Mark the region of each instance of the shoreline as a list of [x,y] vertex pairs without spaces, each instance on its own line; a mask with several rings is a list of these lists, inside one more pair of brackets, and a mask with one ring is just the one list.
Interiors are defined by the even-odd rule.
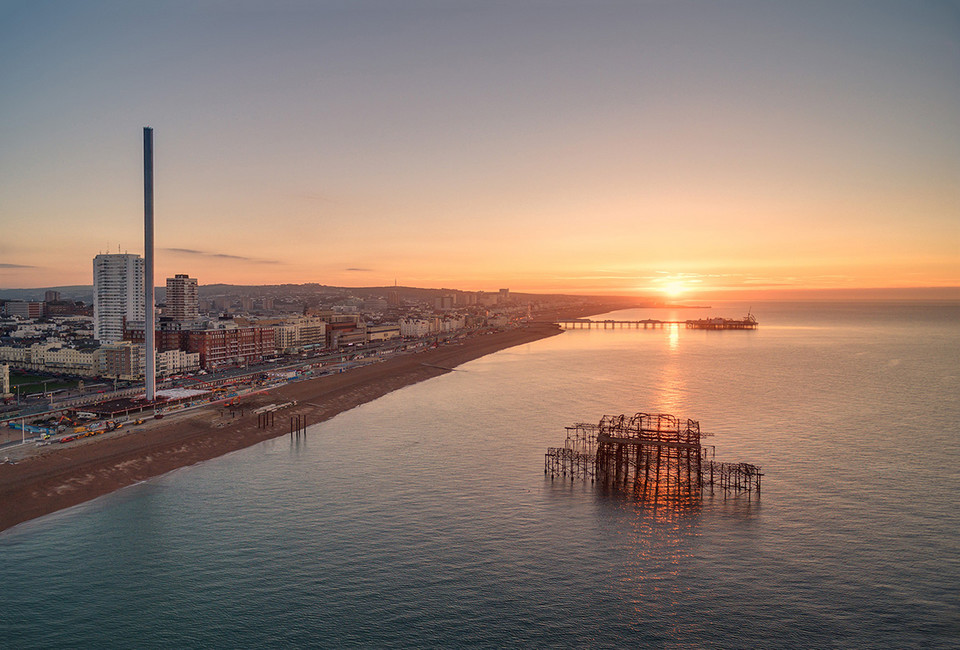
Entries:
[[[554,324],[540,323],[521,328],[473,337],[456,344],[391,357],[386,360],[341,373],[319,377],[241,397],[241,409],[214,404],[124,430],[109,438],[87,440],[66,448],[43,448],[14,464],[0,464],[0,531],[186,466],[205,461],[289,433],[289,416],[301,415],[311,426],[399,389],[453,371],[457,366],[492,353],[560,334],[563,330]],[[295,401],[297,405],[278,410],[274,425],[266,429],[258,428],[254,410],[262,406]]]

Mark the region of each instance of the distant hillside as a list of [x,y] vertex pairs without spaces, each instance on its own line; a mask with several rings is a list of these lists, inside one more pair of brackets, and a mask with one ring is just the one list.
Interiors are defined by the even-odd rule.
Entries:
[[44,297],[46,291],[51,290],[59,291],[63,300],[81,300],[85,302],[92,302],[93,296],[93,290],[92,285],[78,285],[74,286],[64,286],[28,289],[0,289],[0,299],[7,300],[43,301]]
[[[213,284],[199,286],[199,294],[203,297],[222,296],[226,295],[258,297],[263,296],[297,298],[349,295],[364,298],[375,296],[386,296],[392,292],[398,293],[401,298],[411,300],[431,300],[437,296],[461,293],[476,293],[450,288],[426,288],[399,286],[361,287],[340,287],[310,283],[306,284],[248,285]],[[93,290],[92,285],[80,285],[24,289],[0,289],[0,299],[11,300],[42,301],[47,290],[59,291],[62,299],[92,302]],[[591,301],[600,300],[610,303],[622,301],[636,303],[639,299],[626,297],[577,296],[558,294],[535,294],[511,292],[511,298],[518,301],[535,300],[556,300],[563,299]],[[155,289],[158,302],[165,300],[165,286],[159,286]]]
[[[365,298],[378,296],[385,297],[394,292],[406,300],[429,301],[443,295],[478,292],[449,288],[426,288],[401,286],[353,287],[340,287],[311,283],[309,284],[293,284],[252,286],[219,284],[199,286],[199,294],[204,297],[231,295],[244,295],[253,297],[266,296],[294,299],[301,299],[340,296],[354,296],[360,298]],[[613,296],[591,296],[556,294],[539,294],[511,292],[509,297],[516,301],[567,300],[629,305],[635,306],[648,301],[635,297]],[[490,291],[489,294],[496,295],[497,291]]]
[[[428,301],[445,294],[470,293],[476,292],[447,288],[424,288],[400,286],[358,287],[339,287],[314,283],[305,284],[249,285],[216,284],[199,286],[199,295],[205,298],[220,296],[248,296],[254,298],[266,296],[294,300],[314,300],[325,297],[352,295],[358,297],[385,296],[396,291],[402,299]],[[890,289],[823,289],[766,291],[748,290],[717,293],[714,298],[718,300],[954,300],[960,299],[960,287],[922,287]],[[605,296],[590,296],[563,294],[536,294],[511,291],[510,295],[515,301],[568,300],[639,306],[663,305],[663,300],[649,297]],[[0,300],[42,301],[47,290],[59,291],[63,300],[80,300],[92,304],[93,292],[91,284],[25,289],[0,289]],[[165,286],[156,286],[156,298],[159,303],[165,301]],[[495,294],[495,290],[487,292]]]

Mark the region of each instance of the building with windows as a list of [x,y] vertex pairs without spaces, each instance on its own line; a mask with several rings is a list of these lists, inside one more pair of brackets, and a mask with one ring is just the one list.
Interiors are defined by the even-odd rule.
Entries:
[[406,318],[399,321],[399,328],[401,336],[406,337],[424,337],[439,332],[439,328],[440,318]]
[[377,342],[401,337],[399,324],[377,324],[367,326],[367,342]]
[[187,352],[198,353],[201,367],[209,371],[231,366],[240,366],[261,362],[265,355],[273,354],[275,350],[274,328],[270,327],[238,327],[232,323],[205,330],[192,330],[187,333]]
[[145,320],[144,299],[144,259],[137,254],[98,254],[93,261],[94,321],[94,338],[103,343],[119,342],[123,337],[124,320]]
[[126,381],[135,381],[143,378],[144,372],[144,346],[127,341],[100,346],[98,358],[98,376]]
[[12,367],[28,370],[78,376],[93,376],[98,374],[97,360],[98,354],[96,347],[78,347],[53,338],[27,346],[0,346],[0,361],[7,363]]
[[13,316],[23,319],[36,319],[41,318],[44,314],[44,302],[9,301],[4,306],[6,315]]
[[197,319],[199,315],[199,303],[198,282],[196,278],[190,278],[188,274],[176,274],[174,278],[166,278],[166,305],[164,316],[175,321],[189,321]]
[[191,372],[200,368],[199,353],[191,353],[177,349],[172,349],[156,353],[156,366],[158,376],[168,376],[185,372]]
[[275,334],[275,346],[278,351],[289,353],[297,352],[309,348],[323,348],[326,344],[326,331],[327,323],[318,317],[304,316],[290,319],[274,326]]
[[326,329],[327,347],[334,349],[367,342],[366,341],[366,324],[357,317],[350,316],[349,319],[345,318],[341,318],[334,322],[328,324]]

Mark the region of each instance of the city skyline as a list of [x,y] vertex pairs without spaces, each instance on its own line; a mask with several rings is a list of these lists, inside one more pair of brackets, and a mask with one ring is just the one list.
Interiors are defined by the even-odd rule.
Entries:
[[5,146],[0,154],[0,289],[90,284],[89,259],[106,250],[142,254],[142,175],[139,130],[156,127],[156,283],[185,271],[205,284],[318,283],[339,286],[412,286],[575,294],[660,295],[675,299],[808,289],[951,287],[960,286],[960,125],[960,11],[953,3],[793,4],[524,3],[267,3],[130,6],[110,2],[2,5],[0,83],[14,90],[0,108]]

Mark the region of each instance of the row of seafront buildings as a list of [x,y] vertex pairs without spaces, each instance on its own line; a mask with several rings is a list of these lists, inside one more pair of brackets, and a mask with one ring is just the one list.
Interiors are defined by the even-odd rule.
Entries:
[[[258,363],[269,357],[312,349],[333,349],[402,337],[422,337],[452,332],[478,323],[467,314],[446,310],[442,313],[409,313],[393,322],[371,324],[360,313],[338,313],[331,309],[306,309],[305,313],[274,318],[204,316],[200,314],[198,280],[179,273],[166,281],[166,302],[154,327],[157,375],[168,376],[201,369],[215,371],[224,368]],[[31,371],[136,381],[143,377],[145,365],[144,279],[143,258],[134,254],[99,254],[93,260],[93,317],[81,313],[43,318],[45,303],[32,303],[25,309],[21,301],[4,304],[6,315],[14,317],[0,345],[0,364]]]

